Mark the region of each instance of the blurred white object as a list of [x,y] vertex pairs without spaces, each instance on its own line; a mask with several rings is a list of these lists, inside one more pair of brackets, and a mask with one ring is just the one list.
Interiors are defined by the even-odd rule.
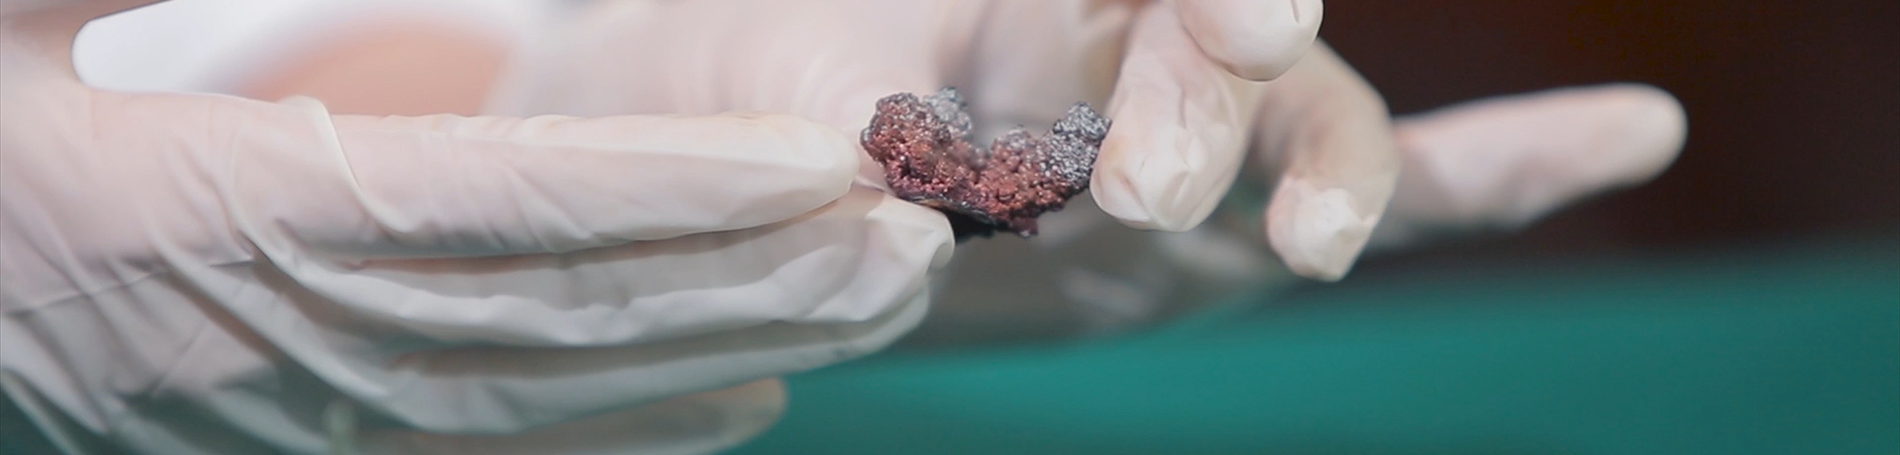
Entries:
[[[67,450],[90,454],[110,443],[146,453],[324,453],[333,439],[358,439],[364,449],[469,453],[521,446],[455,438],[454,434],[507,434],[544,426],[533,453],[577,453],[610,447],[699,453],[734,444],[773,421],[784,399],[773,378],[875,351],[912,328],[926,311],[928,273],[945,265],[952,251],[948,223],[937,213],[852,184],[859,162],[854,138],[828,126],[785,115],[722,114],[693,117],[378,117],[331,115],[316,101],[302,97],[271,103],[218,95],[134,94],[95,90],[74,79],[67,46],[84,19],[110,10],[49,10],[10,14],[0,26],[0,124],[1,302],[0,356],[6,392]],[[605,430],[613,436],[573,442],[568,435]]]

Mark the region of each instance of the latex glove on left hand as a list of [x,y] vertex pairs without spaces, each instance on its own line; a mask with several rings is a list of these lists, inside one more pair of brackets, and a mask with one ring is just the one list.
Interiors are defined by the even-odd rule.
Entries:
[[[851,187],[859,158],[852,139],[831,127],[784,115],[557,117],[383,117],[332,115],[314,99],[296,98],[277,103],[214,95],[121,93],[94,89],[75,78],[70,46],[84,22],[126,7],[126,2],[0,3],[0,206],[0,367],[0,385],[66,451],[76,453],[336,453],[353,451],[561,453],[612,448],[699,453],[733,445],[773,421],[784,401],[775,377],[837,362],[880,348],[913,327],[926,311],[928,274],[948,262],[950,229],[940,214]],[[487,435],[540,428],[542,438],[502,442]],[[575,431],[606,436],[561,447]]]

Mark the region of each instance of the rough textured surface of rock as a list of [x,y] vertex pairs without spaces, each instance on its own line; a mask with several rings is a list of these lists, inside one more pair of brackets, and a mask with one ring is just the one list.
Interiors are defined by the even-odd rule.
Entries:
[[1036,218],[1044,212],[1060,210],[1069,199],[1086,189],[1099,148],[1111,124],[1085,104],[1078,103],[1044,135],[1035,135],[1019,127],[994,140],[987,148],[979,148],[970,143],[972,123],[956,90],[947,88],[925,97],[903,92],[879,100],[871,123],[863,132],[860,141],[871,157],[882,165],[887,181],[897,197],[947,213],[959,240],[1006,230],[1028,238],[1037,232]]

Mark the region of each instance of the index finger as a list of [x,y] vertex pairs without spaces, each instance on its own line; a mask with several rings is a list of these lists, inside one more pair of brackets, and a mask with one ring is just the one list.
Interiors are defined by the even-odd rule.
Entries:
[[729,115],[698,117],[626,116],[589,119],[551,116],[528,118],[436,116],[416,117],[329,116],[315,100],[295,99],[280,105],[208,96],[147,95],[114,97],[122,101],[109,115],[169,126],[165,131],[200,131],[210,137],[178,145],[200,148],[216,180],[233,224],[256,243],[279,243],[349,257],[446,257],[567,252],[622,243],[761,226],[806,213],[844,195],[856,173],[859,153],[853,143],[835,128],[785,115]]
[[1178,0],[1176,4],[1181,23],[1202,51],[1212,60],[1234,75],[1248,80],[1263,81],[1277,78],[1301,58],[1316,39],[1323,9],[1321,0]]

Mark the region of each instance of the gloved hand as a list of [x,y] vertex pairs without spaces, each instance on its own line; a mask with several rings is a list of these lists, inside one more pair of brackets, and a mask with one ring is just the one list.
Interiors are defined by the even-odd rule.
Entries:
[[[1043,126],[1076,99],[1100,103],[1116,92],[1116,133],[1130,137],[1111,149],[1140,159],[1124,160],[1124,174],[1150,176],[1097,183],[1098,190],[1122,185],[1127,193],[1188,194],[1244,182],[1214,193],[1222,210],[1205,201],[1153,204],[1134,197],[1126,224],[1174,229],[1204,208],[1215,215],[1186,233],[1121,230],[1087,197],[1044,219],[1042,236],[1028,242],[1003,238],[964,243],[925,329],[913,340],[941,341],[989,338],[1126,327],[1199,305],[1230,290],[1291,277],[1272,256],[1263,227],[1287,218],[1263,215],[1261,195],[1283,174],[1312,181],[1351,180],[1356,171],[1378,185],[1385,156],[1405,161],[1399,194],[1373,237],[1402,243],[1411,237],[1387,232],[1435,232],[1490,225],[1508,227],[1606,185],[1642,180],[1667,163],[1681,140],[1680,112],[1669,98],[1650,89],[1612,87],[1492,102],[1400,122],[1392,134],[1379,98],[1330,51],[1299,55],[1318,18],[1312,4],[1297,3],[1252,14],[1222,8],[1273,8],[1275,3],[1164,3],[1136,15],[1146,2],[606,2],[581,8],[525,34],[527,53],[493,109],[503,113],[714,113],[737,107],[795,113],[824,120],[849,133],[861,128],[874,99],[890,93],[957,85],[971,97],[985,136],[1016,123]],[[427,443],[462,450],[550,452],[555,441],[589,441],[624,433],[640,419],[573,424],[508,439],[432,436]],[[1320,248],[1300,259],[1316,265],[1340,250],[1349,265],[1366,218],[1345,216],[1340,223],[1313,223]],[[1317,193],[1315,214],[1358,200],[1349,184]],[[717,406],[745,409],[749,399],[774,401],[777,395],[735,393]],[[1179,13],[1181,27],[1148,21],[1129,34],[1137,17]],[[1234,80],[1234,73],[1261,79],[1288,70],[1278,81],[1260,86]],[[1239,172],[1242,160],[1254,160],[1256,172]],[[866,175],[861,184],[876,185],[878,176]],[[1140,101],[1150,108],[1120,108]]]
[[[1016,125],[1044,126],[1077,100],[1105,106],[1113,124],[1088,197],[1042,219],[1042,236],[1026,241],[1005,238],[965,243],[940,287],[932,316],[912,339],[924,343],[1054,335],[1128,327],[1199,306],[1238,289],[1286,280],[1292,274],[1328,280],[1341,278],[1380,226],[1382,246],[1402,245],[1416,233],[1520,225],[1571,200],[1656,175],[1680,148],[1683,128],[1680,107],[1663,92],[1641,87],[1616,86],[1456,108],[1393,127],[1380,96],[1337,55],[1314,39],[1321,14],[1318,0],[1045,1],[730,0],[693,2],[596,2],[550,21],[490,105],[499,112],[593,115],[666,112],[705,113],[740,108],[792,113],[852,131],[863,129],[879,96],[957,86],[970,101],[980,140]],[[1110,218],[1151,232],[1112,228]],[[874,186],[879,177],[868,173],[860,182]],[[1408,188],[1393,201],[1395,185]]]
[[72,38],[84,21],[131,6],[124,1],[0,4],[0,276],[5,317],[0,319],[0,385],[67,450],[87,454],[114,442],[145,453],[323,453],[331,436],[359,436],[378,448],[459,450],[421,433],[502,433],[612,412],[550,429],[555,434],[604,427],[621,429],[600,444],[627,448],[703,452],[735,443],[775,419],[783,391],[767,378],[836,362],[877,349],[911,328],[924,315],[928,276],[951,256],[951,231],[941,215],[850,184],[859,167],[855,139],[832,127],[784,115],[721,114],[698,117],[373,117],[332,115],[310,98],[271,103],[224,96],[110,93],[79,83],[70,61]]
[[[1114,291],[1096,291],[1154,277],[1074,272],[1080,267],[1165,275],[1184,273],[1171,262],[1151,261],[1152,236],[1120,230],[1106,235],[1109,241],[1070,243],[1112,216],[1132,226],[1169,231],[1189,230],[1207,217],[1238,174],[1265,91],[1258,79],[1274,78],[1301,59],[1317,34],[1318,1],[1178,1],[729,0],[693,2],[593,2],[552,19],[525,49],[490,105],[493,112],[512,115],[538,114],[707,113],[738,109],[791,113],[855,132],[867,125],[876,99],[898,92],[926,93],[954,85],[968,98],[980,141],[1016,125],[1045,126],[1078,100],[1105,107],[1114,122],[1097,164],[1092,191],[1103,210],[1081,197],[1066,211],[1044,217],[1043,236],[1027,249],[1009,239],[974,242],[960,247],[970,258],[945,277],[936,319],[955,325],[975,321],[1020,325],[1033,332],[1047,332],[1046,319],[1067,320],[1068,301],[1099,309]],[[1269,239],[1288,265],[1308,276],[1336,279],[1358,253],[1391,192],[1398,168],[1380,102],[1329,53],[1314,57],[1307,89],[1282,91],[1282,102],[1319,101],[1287,106],[1268,130],[1290,144],[1276,148],[1288,163],[1267,224],[1277,229],[1243,245],[1245,253]],[[865,166],[861,185],[881,185],[876,166]],[[1183,295],[1140,289],[1150,302]],[[1321,111],[1327,114],[1319,123],[1298,118]],[[1381,120],[1333,123],[1334,118]],[[1343,71],[1348,79],[1325,79]]]
[[[979,136],[990,137],[1013,125],[1047,125],[1078,100],[1104,105],[1115,122],[1097,163],[1092,192],[1106,212],[1133,226],[1171,231],[1190,230],[1209,215],[1237,174],[1265,86],[1257,81],[1275,78],[1302,57],[1317,33],[1320,13],[1318,0],[1040,1],[735,0],[703,2],[597,2],[549,25],[548,40],[533,44],[494,108],[507,113],[554,112],[581,115],[635,112],[705,113],[737,108],[793,113],[857,132],[868,122],[875,99],[897,92],[929,93],[945,85],[959,87],[970,100]],[[1318,132],[1314,122],[1284,120],[1265,127],[1265,135],[1308,142],[1282,148],[1289,165],[1273,204],[1270,240],[1287,264],[1303,275],[1337,280],[1359,251],[1391,192],[1398,168],[1386,128],[1349,122]],[[1384,115],[1376,98],[1325,92],[1358,80],[1317,81],[1312,91],[1283,91],[1291,101],[1322,99],[1332,105],[1278,108],[1288,116],[1314,109]],[[1315,57],[1314,70],[1338,72],[1336,58]]]

